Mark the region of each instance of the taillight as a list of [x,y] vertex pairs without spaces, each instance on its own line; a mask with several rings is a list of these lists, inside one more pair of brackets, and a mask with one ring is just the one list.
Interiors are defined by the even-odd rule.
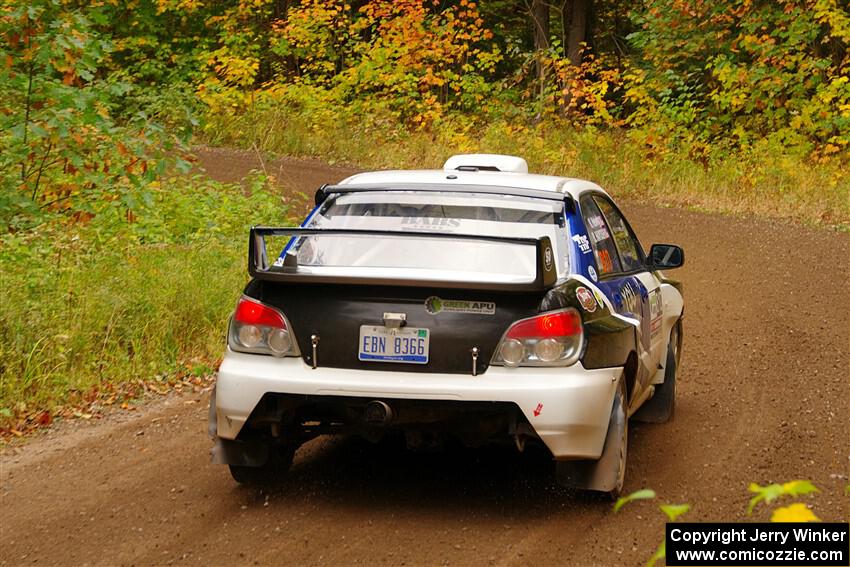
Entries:
[[299,352],[290,328],[284,315],[276,309],[251,298],[243,296],[238,303],[231,322],[229,333],[229,346],[236,351],[266,354],[271,354],[277,356],[299,356]]
[[515,322],[504,335],[493,357],[492,364],[514,367],[519,366],[565,366],[573,364],[580,358],[583,341],[583,328],[580,314],[574,308],[566,308]]

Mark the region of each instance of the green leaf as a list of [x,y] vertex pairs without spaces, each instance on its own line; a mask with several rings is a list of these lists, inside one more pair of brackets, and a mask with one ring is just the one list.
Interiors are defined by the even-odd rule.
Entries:
[[780,485],[775,483],[763,487],[755,483],[751,483],[748,490],[756,495],[750,500],[747,512],[749,516],[757,504],[762,501],[769,503],[782,496],[790,496],[794,497],[819,491],[810,481],[802,480],[793,480]]
[[690,505],[688,504],[673,505],[673,504],[660,505],[661,511],[665,513],[671,522],[675,521],[678,517],[684,514],[690,510]]
[[11,418],[13,415],[12,411],[8,408],[0,408],[0,416],[8,418]]
[[643,500],[652,499],[656,497],[655,491],[648,489],[642,489],[625,496],[618,499],[614,506],[614,513],[618,512],[624,505],[636,500]]
[[763,487],[755,483],[751,483],[748,488],[749,491],[757,494],[750,500],[747,512],[749,516],[757,504],[763,500],[769,503],[776,498],[781,495],[781,486],[777,484],[768,485]]
[[666,558],[666,542],[662,541],[653,555],[647,562],[646,567],[653,567],[658,561]]

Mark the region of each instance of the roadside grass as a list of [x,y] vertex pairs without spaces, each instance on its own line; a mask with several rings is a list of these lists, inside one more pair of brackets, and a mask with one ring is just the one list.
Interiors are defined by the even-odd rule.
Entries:
[[[107,252],[97,257],[90,255],[65,260],[65,266],[55,266],[56,256],[47,259],[40,277],[26,285],[5,285],[0,313],[0,336],[4,378],[0,395],[2,407],[17,412],[35,408],[45,408],[62,401],[65,393],[86,392],[96,387],[137,377],[173,372],[185,361],[212,362],[221,354],[228,310],[245,279],[243,267],[243,246],[232,247],[217,243],[205,246],[178,245],[142,246]],[[5,279],[17,283],[27,279],[27,267],[3,266]]]
[[149,214],[142,210],[133,223],[110,224],[108,212],[83,224],[59,217],[27,233],[4,235],[0,248],[0,432],[25,430],[98,400],[114,403],[135,390],[122,387],[131,382],[147,381],[165,386],[181,377],[211,373],[224,349],[227,319],[247,278],[245,266],[247,227],[256,222],[287,223],[287,210],[278,197],[265,189],[262,177],[250,180],[248,194],[239,184],[223,185],[197,177],[170,179],[153,194]]
[[392,119],[363,115],[352,121],[341,109],[279,106],[267,109],[257,108],[239,116],[209,115],[203,136],[208,144],[253,148],[284,155],[316,158],[331,163],[346,163],[369,169],[438,168],[450,154],[466,152],[507,153],[527,158],[531,171],[590,179],[599,183],[616,196],[660,205],[737,215],[752,215],[793,220],[807,224],[850,230],[850,177],[840,159],[815,165],[776,146],[759,146],[748,153],[724,154],[695,161],[685,153],[651,154],[624,131],[587,128],[581,130],[551,121],[529,126],[512,125],[502,119],[479,126],[461,117],[448,117],[428,131],[408,131]]

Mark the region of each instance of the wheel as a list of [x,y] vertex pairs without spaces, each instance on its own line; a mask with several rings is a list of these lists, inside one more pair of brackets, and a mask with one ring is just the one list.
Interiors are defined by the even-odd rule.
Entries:
[[283,479],[291,466],[296,448],[292,446],[277,447],[273,446],[269,448],[269,455],[266,463],[258,467],[238,465],[228,465],[232,477],[239,484],[256,486],[273,484]]
[[[616,468],[614,472],[615,486],[606,492],[613,499],[618,498],[622,491],[624,485],[627,460],[628,436],[627,397],[625,380],[620,380],[612,409],[612,417],[607,436],[615,436],[616,445],[610,448],[616,450]],[[609,451],[609,444],[607,437],[605,449]]]
[[677,370],[679,365],[681,346],[681,321],[678,321],[672,328],[667,351],[664,382],[656,386],[653,396],[643,404],[633,417],[638,421],[652,423],[664,423],[669,421],[673,418],[675,411],[676,383]]

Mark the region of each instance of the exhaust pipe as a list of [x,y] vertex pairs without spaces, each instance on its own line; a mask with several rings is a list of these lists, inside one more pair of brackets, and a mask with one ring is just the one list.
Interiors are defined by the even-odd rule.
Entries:
[[367,423],[373,425],[386,425],[391,422],[394,417],[394,414],[391,407],[383,401],[375,400],[367,404],[364,411],[364,418]]

